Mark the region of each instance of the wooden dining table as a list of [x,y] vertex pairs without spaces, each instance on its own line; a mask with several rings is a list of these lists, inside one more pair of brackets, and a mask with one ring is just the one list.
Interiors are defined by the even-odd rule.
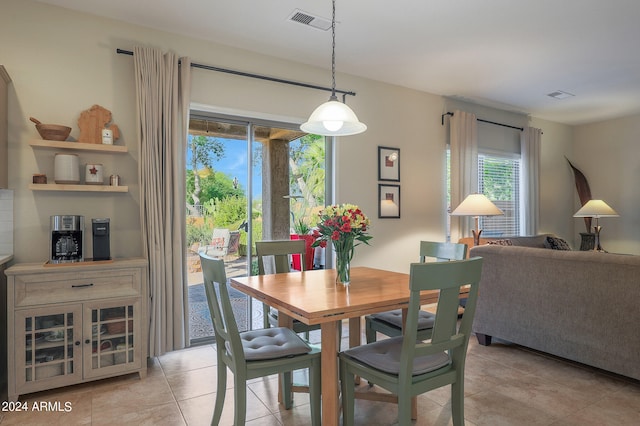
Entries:
[[[336,284],[336,270],[330,269],[231,278],[230,282],[232,287],[278,310],[279,325],[290,327],[293,318],[309,325],[321,324],[322,410],[322,424],[327,426],[339,424],[339,383],[338,374],[339,328],[344,319],[349,319],[349,347],[360,345],[361,335],[361,316],[400,308],[406,311],[410,295],[408,274],[366,267],[352,267],[351,272],[351,283],[347,286]],[[438,291],[426,291],[421,294],[421,304],[437,303]]]

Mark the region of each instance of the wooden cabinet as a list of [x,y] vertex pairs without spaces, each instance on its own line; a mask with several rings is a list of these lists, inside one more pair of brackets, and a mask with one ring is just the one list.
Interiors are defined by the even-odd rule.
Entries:
[[146,376],[148,333],[147,296],[147,262],[143,259],[119,259],[112,262],[81,263],[50,266],[39,264],[17,264],[7,269],[7,333],[9,345],[8,358],[8,399],[14,401],[23,394],[124,374],[137,372],[142,377]]
[[[127,147],[122,145],[116,145],[96,144],[75,142],[63,141],[52,141],[48,140],[34,139],[29,142],[30,146],[35,149],[47,149],[64,150],[86,152],[97,152],[117,154],[118,153],[128,153]],[[92,192],[120,192],[118,193],[128,192],[128,186],[93,185],[81,184],[55,184],[30,184],[28,189],[40,191],[69,191]]]
[[[0,327],[0,401],[6,401],[7,399],[7,351],[7,331],[6,327]],[[7,282],[5,272],[7,265],[6,263],[0,263],[0,317],[2,321],[6,321],[7,308],[6,297],[6,293],[5,291]]]
[[4,188],[8,188],[8,107],[7,103],[8,93],[8,86],[11,80],[4,66],[0,65],[0,189]]

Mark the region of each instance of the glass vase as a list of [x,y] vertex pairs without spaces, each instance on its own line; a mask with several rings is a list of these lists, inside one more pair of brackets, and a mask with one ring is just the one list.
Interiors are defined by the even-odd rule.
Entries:
[[353,254],[353,248],[345,250],[336,252],[336,284],[341,284],[345,286],[349,285],[351,280],[350,277],[350,264]]

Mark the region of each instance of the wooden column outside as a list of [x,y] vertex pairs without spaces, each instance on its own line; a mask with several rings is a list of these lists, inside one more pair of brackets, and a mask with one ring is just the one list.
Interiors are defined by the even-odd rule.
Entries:
[[263,239],[270,240],[289,239],[290,227],[290,199],[284,197],[289,194],[289,141],[278,139],[271,139],[263,143],[262,183],[263,203]]

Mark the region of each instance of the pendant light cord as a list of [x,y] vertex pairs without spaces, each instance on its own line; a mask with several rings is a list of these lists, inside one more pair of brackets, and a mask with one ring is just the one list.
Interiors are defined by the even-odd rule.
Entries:
[[336,82],[335,79],[335,48],[336,44],[335,41],[335,28],[336,24],[335,11],[335,6],[336,0],[332,0],[332,92],[331,99],[336,98],[335,93]]

